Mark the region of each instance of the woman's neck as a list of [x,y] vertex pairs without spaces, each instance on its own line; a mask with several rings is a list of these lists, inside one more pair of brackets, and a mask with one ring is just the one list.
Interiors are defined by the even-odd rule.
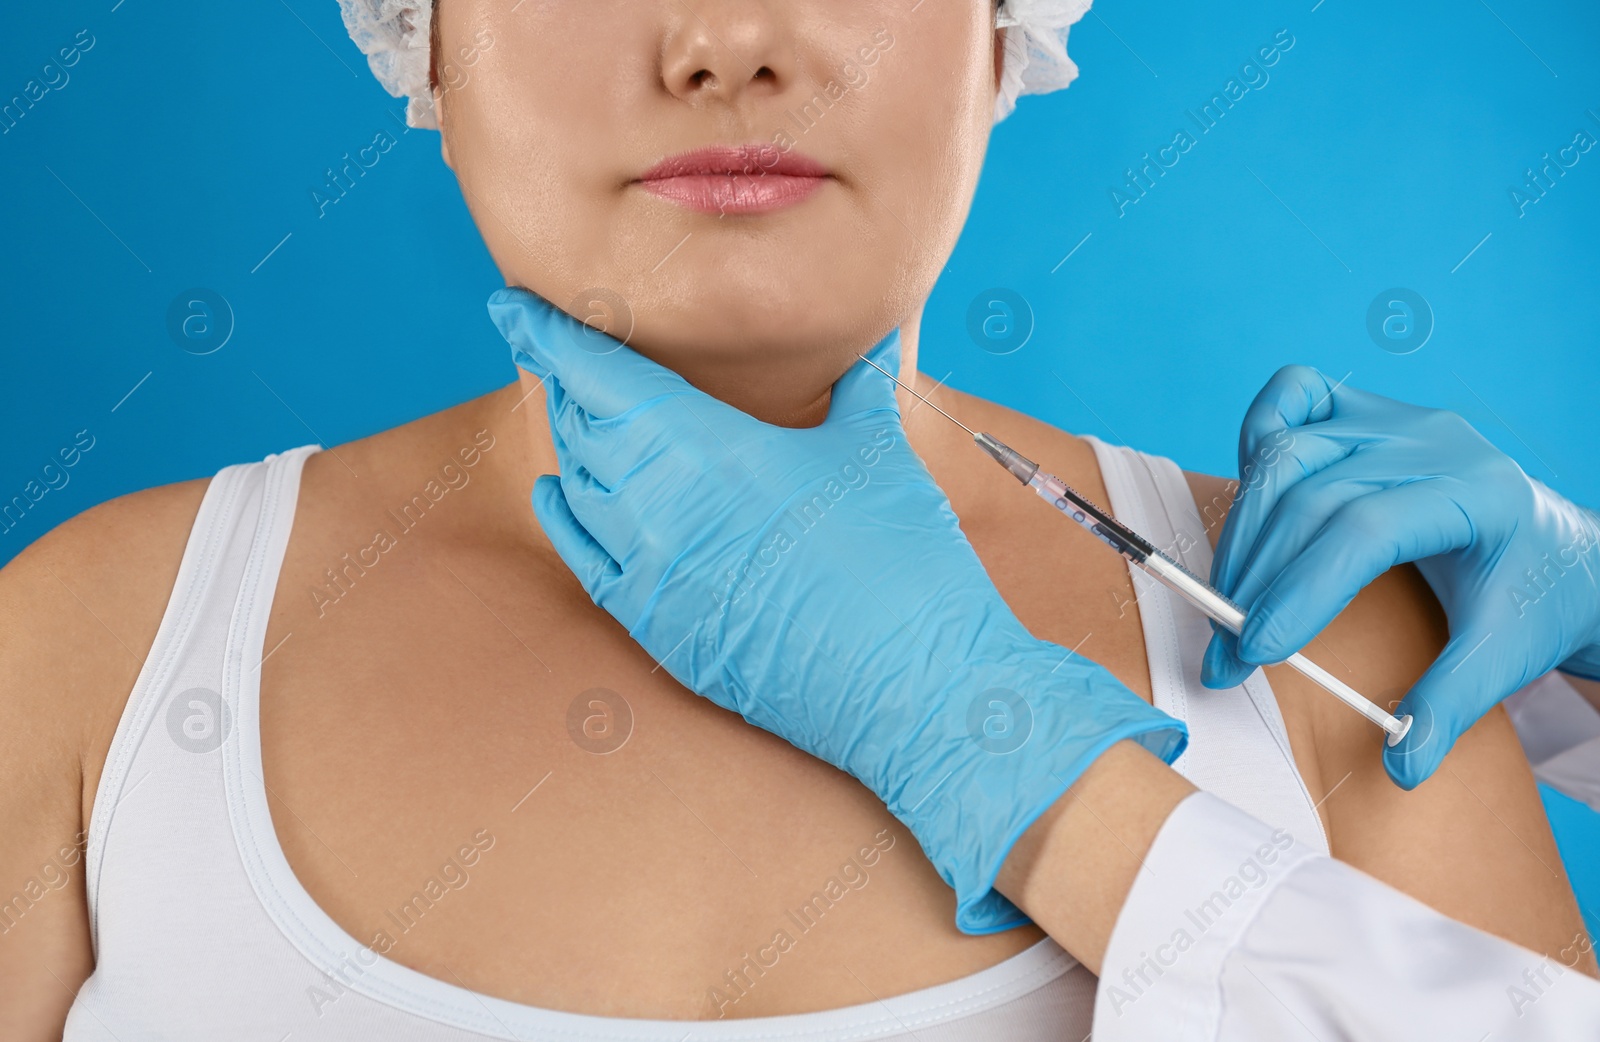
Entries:
[[[543,383],[531,373],[518,369],[519,382],[482,399],[482,424],[491,425],[498,442],[494,455],[495,483],[501,487],[494,498],[505,506],[504,521],[518,540],[530,536],[543,543],[527,500],[536,476],[560,472],[550,433]],[[843,373],[815,375],[810,381],[777,377],[768,370],[760,385],[763,394],[758,399],[713,393],[712,387],[740,388],[739,374],[701,374],[684,376],[704,391],[766,421],[794,427],[817,426],[827,417],[833,382]],[[955,440],[967,441],[961,432],[902,388],[895,391],[908,441],[925,460]],[[921,309],[900,324],[900,380],[929,396],[936,394],[936,381],[917,373]],[[783,395],[786,388],[822,386],[821,395],[806,390]],[[479,524],[493,524],[488,517],[480,517]]]
[[[775,372],[769,360],[753,359],[747,369],[731,370],[725,366],[694,372],[679,372],[692,384],[709,395],[770,424],[804,428],[819,425],[827,417],[833,384],[843,373]],[[543,383],[531,373],[519,369],[519,434],[524,433],[532,456],[551,465],[540,473],[556,473],[554,451],[550,440]],[[900,380],[916,388],[921,308],[900,324]],[[902,388],[896,391],[902,417],[908,417],[917,399]],[[908,419],[908,437],[915,438]]]

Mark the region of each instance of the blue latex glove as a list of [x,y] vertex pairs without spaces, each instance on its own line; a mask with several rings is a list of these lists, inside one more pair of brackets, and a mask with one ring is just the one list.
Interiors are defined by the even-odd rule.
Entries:
[[[909,828],[958,899],[957,926],[968,934],[998,932],[1029,920],[991,887],[1017,837],[1104,751],[1120,739],[1134,739],[1170,763],[1186,744],[1185,725],[1145,703],[1102,667],[1029,634],[999,595],[959,526],[947,499],[906,441],[891,381],[860,361],[834,385],[828,419],[816,428],[790,429],[764,423],[690,386],[684,379],[519,288],[493,293],[488,308],[520,367],[546,379],[547,407],[561,474],[537,478],[531,500],[543,530],[592,598],[683,685],[860,779]],[[898,371],[898,329],[875,347],[872,361]]]
[[1600,677],[1600,517],[1569,502],[1524,472],[1455,413],[1418,407],[1331,383],[1315,369],[1289,365],[1276,373],[1250,406],[1240,437],[1240,491],[1226,521],[1213,562],[1211,582],[1248,612],[1240,637],[1218,630],[1205,654],[1202,682],[1217,689],[1237,685],[1259,664],[1279,662],[1308,644],[1369,582],[1396,564],[1415,561],[1447,613],[1451,639],[1436,661],[1411,689],[1396,714],[1412,713],[1415,722],[1404,740],[1383,752],[1387,773],[1408,790],[1430,777],[1458,737],[1499,701],[1555,666]]

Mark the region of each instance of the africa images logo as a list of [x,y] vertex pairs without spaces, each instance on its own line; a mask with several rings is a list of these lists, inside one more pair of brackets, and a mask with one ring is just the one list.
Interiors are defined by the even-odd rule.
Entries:
[[165,718],[167,732],[178,747],[192,753],[208,753],[220,748],[231,727],[231,716],[219,693],[204,687],[193,687],[176,694],[169,703]]

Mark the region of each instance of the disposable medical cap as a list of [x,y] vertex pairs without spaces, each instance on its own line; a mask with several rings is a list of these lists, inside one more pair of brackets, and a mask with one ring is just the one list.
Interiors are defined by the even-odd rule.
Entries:
[[[373,73],[391,96],[408,98],[406,121],[413,128],[438,129],[429,79],[430,37],[433,0],[339,0],[343,19],[352,39],[366,56]],[[994,123],[1002,121],[1013,111],[1018,96],[1051,92],[1067,87],[1079,72],[1066,50],[1069,28],[1085,14],[1093,0],[1001,0],[996,22],[1003,34],[1001,88],[995,102]]]

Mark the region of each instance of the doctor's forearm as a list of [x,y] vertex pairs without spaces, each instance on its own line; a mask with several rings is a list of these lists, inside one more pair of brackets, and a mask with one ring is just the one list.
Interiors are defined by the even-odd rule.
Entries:
[[1167,817],[1196,787],[1135,742],[1122,741],[1098,758],[1066,793],[1022,835],[1003,864],[995,885],[1069,953],[1097,974],[1118,916],[1145,856]]
[[995,885],[1098,977],[1093,1034],[1107,1042],[1273,1042],[1290,1037],[1406,1042],[1412,1039],[1491,1037],[1516,1042],[1592,1042],[1600,1017],[1600,985],[1579,971],[1593,944],[1582,932],[1557,953],[1542,955],[1456,921],[1339,861],[1308,851],[1282,833],[1192,785],[1139,746],[1123,741],[1101,756],[1065,795],[1020,838],[1002,868]]

